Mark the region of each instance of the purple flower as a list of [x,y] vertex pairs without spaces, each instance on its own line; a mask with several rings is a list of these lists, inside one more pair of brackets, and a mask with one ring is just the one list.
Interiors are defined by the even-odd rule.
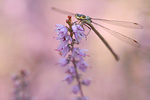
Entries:
[[58,63],[62,66],[66,66],[69,62],[69,60],[65,58],[63,58],[59,60]]
[[61,56],[62,55],[64,58],[70,50],[70,47],[68,45],[64,47],[65,46],[61,45],[57,48],[58,53],[59,51]]
[[80,25],[73,24],[72,27],[73,32],[75,33],[75,40],[76,38],[77,42],[80,42],[82,39],[83,36],[85,39],[86,35],[85,37],[83,26],[82,28]]
[[65,78],[65,82],[66,81],[69,83],[67,84],[71,84],[74,78],[73,76],[68,74]]
[[69,42],[69,39],[72,43],[72,38],[71,38],[69,34],[68,36],[68,31],[67,27],[66,27],[63,25],[61,25],[57,24],[56,27],[58,27],[54,30],[57,31],[57,36],[58,34],[57,40],[60,40],[60,46],[63,47],[67,46]]
[[60,45],[59,46],[63,48],[67,46],[69,43],[69,39],[72,43],[72,39],[68,34],[67,36],[61,39],[60,40]]
[[75,69],[76,71],[75,67],[69,67],[66,71],[66,73],[71,74],[69,75],[75,76],[76,74]]
[[91,84],[91,80],[87,79],[83,79],[82,82],[83,85],[88,86]]
[[54,25],[56,26],[55,32],[56,30],[58,37],[65,37],[63,36],[67,35],[68,30],[66,26],[58,24]]
[[85,72],[88,67],[89,67],[88,63],[83,60],[79,60],[81,61],[78,61],[77,66],[81,71]]
[[83,60],[82,56],[83,57],[88,56],[83,52],[88,50],[78,48],[74,48],[71,56],[72,60],[74,57],[75,59],[80,58],[78,59]]
[[[67,74],[64,80],[65,81],[69,84],[71,84],[76,77],[77,83],[78,84],[72,87],[72,91],[74,94],[78,94],[76,93],[81,92],[81,97],[78,97],[77,100],[90,100],[86,97],[82,95],[84,95],[82,89],[82,85],[88,86],[92,82],[89,80],[80,78],[81,76],[81,75],[78,70],[85,72],[89,66],[84,60],[83,57],[85,57],[88,55],[84,52],[87,52],[87,50],[78,48],[79,47],[75,47],[75,45],[80,43],[82,39],[82,38],[86,38],[86,34],[85,36],[83,27],[77,24],[72,23],[71,18],[72,17],[68,17],[68,20],[65,22],[70,26],[68,27],[63,25],[57,24],[56,27],[55,32],[56,30],[58,37],[57,35],[56,39],[59,40],[59,45],[57,49],[56,49],[60,54],[63,58],[58,61],[58,63],[62,66],[64,66],[69,65],[70,61],[72,62],[73,66],[69,67],[71,66],[64,67],[67,68],[65,72]],[[67,56],[69,57],[66,57]]]
[[72,87],[72,92],[75,94],[77,94],[80,90],[79,86],[77,85]]

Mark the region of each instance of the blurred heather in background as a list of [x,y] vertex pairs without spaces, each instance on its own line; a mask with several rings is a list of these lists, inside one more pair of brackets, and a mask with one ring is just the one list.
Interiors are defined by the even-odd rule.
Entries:
[[[83,75],[87,75],[92,78],[93,81],[89,88],[83,88],[84,93],[92,100],[150,100],[150,31],[150,0],[0,0],[0,100],[16,100],[17,94],[15,95],[14,91],[22,92],[17,90],[19,88],[15,85],[17,75],[21,80],[25,78],[25,80],[28,83],[23,93],[28,95],[29,100],[51,100],[68,100],[75,96],[70,91],[70,87],[66,83],[61,80],[65,77],[64,69],[60,67],[56,64],[60,57],[60,55],[55,50],[58,45],[58,41],[54,38],[52,38],[56,36],[55,28],[55,24],[61,24],[66,25],[67,15],[60,14],[51,10],[51,7],[55,7],[63,9],[72,12],[84,13],[85,15],[89,15],[90,17],[103,18],[107,19],[118,20],[130,21],[140,23],[145,28],[141,30],[135,30],[112,26],[113,25],[104,25],[111,29],[115,30],[136,40],[140,42],[143,48],[135,48],[113,37],[99,27],[95,26],[98,30],[110,44],[114,50],[120,57],[121,60],[117,63],[109,51],[94,33],[95,32],[91,31],[87,39],[82,41],[81,46],[82,48],[87,49],[89,54],[90,54],[90,58],[86,60],[92,68],[88,72]],[[21,74],[23,70],[26,74]]]

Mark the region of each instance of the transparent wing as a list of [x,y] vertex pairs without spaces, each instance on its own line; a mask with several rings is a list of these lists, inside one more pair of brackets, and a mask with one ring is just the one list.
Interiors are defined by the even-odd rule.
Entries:
[[135,40],[128,37],[118,32],[111,30],[108,28],[94,22],[91,23],[93,23],[103,28],[103,29],[117,38],[135,47],[141,48],[139,47],[141,47],[139,43]]
[[51,9],[58,12],[68,15],[75,16],[75,14],[64,10],[58,8],[52,7]]
[[119,26],[129,28],[138,29],[142,29],[144,27],[142,26],[137,23],[132,22],[120,21],[112,20],[100,19],[96,18],[92,18],[92,20],[98,20],[103,22],[106,23]]

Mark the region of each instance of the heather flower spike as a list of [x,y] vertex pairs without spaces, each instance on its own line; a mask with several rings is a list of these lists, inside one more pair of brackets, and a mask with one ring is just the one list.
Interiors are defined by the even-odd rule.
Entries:
[[[66,22],[68,25],[68,27],[63,25],[57,24],[56,27],[55,31],[57,32],[57,36],[56,39],[59,40],[59,45],[56,51],[58,51],[62,58],[58,61],[58,64],[66,69],[65,73],[67,74],[63,81],[65,81],[69,84],[70,84],[74,81],[76,81],[77,85],[73,86],[71,92],[72,90],[72,93],[76,94],[80,93],[80,97],[75,98],[78,100],[89,100],[88,97],[84,96],[84,91],[83,93],[82,87],[83,85],[88,86],[90,85],[91,81],[86,79],[83,79],[81,74],[87,70],[89,66],[87,62],[83,59],[88,56],[87,55],[86,52],[88,51],[84,49],[80,49],[79,46],[77,47],[81,42],[82,38],[86,38],[86,35],[84,34],[84,30],[82,26],[76,23],[73,23],[71,19],[71,16],[68,16],[68,20],[67,18]],[[79,73],[79,69],[80,71],[81,73]],[[64,67],[65,66],[67,67]]]

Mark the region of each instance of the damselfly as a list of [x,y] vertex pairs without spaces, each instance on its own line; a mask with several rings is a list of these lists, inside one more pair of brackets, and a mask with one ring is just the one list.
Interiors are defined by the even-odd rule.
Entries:
[[94,27],[91,23],[95,24],[99,26],[109,33],[116,37],[117,38],[135,47],[140,47],[140,45],[137,41],[126,36],[118,32],[112,30],[102,25],[95,22],[93,22],[93,20],[97,20],[105,23],[114,25],[128,28],[137,29],[142,29],[143,27],[137,23],[131,22],[122,21],[110,20],[96,18],[92,18],[88,16],[86,16],[83,14],[75,14],[67,11],[52,7],[52,9],[58,12],[73,16],[82,23],[82,25],[88,26],[88,28],[92,29],[102,41],[110,51],[118,62],[119,58],[116,53],[115,53],[107,42],[102,36]]

